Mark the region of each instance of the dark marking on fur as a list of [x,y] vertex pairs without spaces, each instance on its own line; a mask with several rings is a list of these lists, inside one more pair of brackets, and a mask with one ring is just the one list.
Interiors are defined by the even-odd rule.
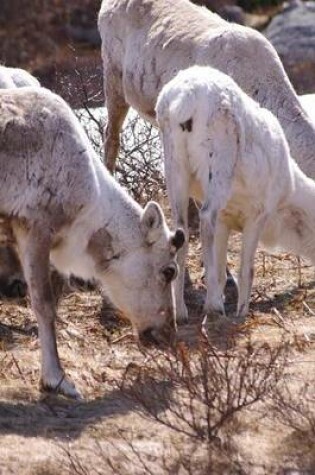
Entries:
[[101,228],[92,235],[89,241],[87,246],[87,250],[94,260],[97,268],[100,272],[104,271],[108,268],[110,260],[114,257],[114,253],[112,245],[112,237],[104,227]]
[[213,229],[214,229],[216,224],[217,218],[217,211],[215,210],[213,211],[212,211],[210,219],[210,223]]
[[0,149],[2,153],[11,154],[27,157],[36,153],[43,148],[43,138],[41,129],[36,130],[36,126],[16,120],[12,119],[7,122],[6,126],[1,129],[0,136]]
[[132,84],[133,84],[134,78],[134,74],[133,72],[128,70],[126,73],[126,82],[128,82]]
[[152,70],[153,75],[156,75],[156,58],[153,56],[151,60]]
[[190,132],[192,131],[193,119],[191,118],[186,121],[187,122],[180,123],[180,128],[181,126],[182,131],[186,131]]
[[292,229],[294,230],[298,237],[302,239],[304,235],[304,226],[303,213],[300,211],[296,209],[292,209],[291,212],[290,217],[290,221]]

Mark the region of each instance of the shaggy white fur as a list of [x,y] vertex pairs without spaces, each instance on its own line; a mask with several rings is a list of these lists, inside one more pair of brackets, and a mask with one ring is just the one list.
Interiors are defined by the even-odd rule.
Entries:
[[130,320],[140,335],[152,336],[155,330],[159,334],[174,329],[174,304],[172,282],[178,272],[175,257],[177,249],[183,244],[183,233],[179,230],[174,234],[169,231],[159,205],[151,201],[144,210],[130,198],[110,175],[93,150],[77,118],[62,99],[44,88],[30,88],[8,89],[0,91],[0,164],[1,170],[0,213],[16,241],[21,262],[31,298],[32,306],[38,321],[42,355],[42,382],[45,387],[76,397],[78,393],[73,385],[64,375],[57,352],[54,325],[56,311],[50,283],[49,264],[50,259],[57,270],[67,275],[71,274],[88,279],[96,279],[114,303]]
[[292,155],[306,174],[315,178],[315,123],[310,120],[300,103],[286,74],[276,51],[264,36],[252,29],[224,21],[217,15],[186,0],[103,0],[99,16],[99,29],[102,39],[102,54],[104,73],[104,89],[108,111],[108,118],[104,139],[106,162],[109,169],[114,171],[119,145],[119,132],[129,106],[133,107],[146,118],[155,123],[155,106],[158,94],[164,85],[179,71],[195,64],[211,66],[218,69],[232,77],[241,88],[263,106],[272,111],[281,123],[290,147]]
[[[315,263],[315,183],[303,173],[292,158],[281,126],[272,113],[247,96],[230,77],[212,68],[195,66],[180,73],[165,86],[159,96],[156,109],[164,147],[166,181],[175,222],[184,227],[187,237],[187,211],[189,195],[202,203],[200,212],[203,259],[206,271],[207,293],[205,308],[206,312],[216,311],[224,315],[223,292],[226,281],[226,258],[229,233],[233,229],[243,232],[243,242],[239,280],[238,318],[243,318],[247,315],[253,275],[254,257],[259,239],[267,247],[279,247],[309,258]],[[183,298],[184,265],[187,248],[186,244],[178,256],[180,271],[176,292],[178,312],[185,315],[186,309]]]

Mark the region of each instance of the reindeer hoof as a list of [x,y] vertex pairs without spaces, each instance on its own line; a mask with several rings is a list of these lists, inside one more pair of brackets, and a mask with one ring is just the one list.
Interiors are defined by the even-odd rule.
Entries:
[[244,314],[240,314],[240,313],[236,315],[233,320],[233,323],[238,324],[242,324],[244,323],[246,319],[246,315]]
[[226,316],[224,307],[223,302],[217,302],[216,304],[207,302],[209,303],[204,303],[203,311],[206,315],[212,318],[215,317],[226,319]]
[[41,378],[40,384],[40,388],[41,392],[53,394],[61,394],[67,397],[77,400],[81,400],[83,399],[80,393],[76,389],[75,384],[63,375],[55,385],[51,382],[46,382]]

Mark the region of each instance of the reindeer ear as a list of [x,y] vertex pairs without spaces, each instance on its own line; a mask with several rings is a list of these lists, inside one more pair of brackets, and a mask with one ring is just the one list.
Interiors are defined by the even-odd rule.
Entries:
[[162,233],[164,226],[164,216],[162,211],[160,207],[157,203],[153,202],[149,202],[145,207],[141,221],[141,230],[145,239],[148,244],[152,244],[157,241],[160,237]]
[[176,252],[184,245],[185,241],[185,235],[184,231],[180,228],[178,228],[171,239],[171,247],[172,245],[175,249],[175,253]]

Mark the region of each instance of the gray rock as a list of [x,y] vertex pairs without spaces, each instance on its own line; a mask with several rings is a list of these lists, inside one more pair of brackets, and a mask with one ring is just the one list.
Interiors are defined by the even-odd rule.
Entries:
[[315,1],[303,3],[299,0],[292,0],[289,2],[285,3],[282,12],[273,18],[267,29],[263,32],[276,49],[290,78],[296,89],[301,94],[315,91]]

